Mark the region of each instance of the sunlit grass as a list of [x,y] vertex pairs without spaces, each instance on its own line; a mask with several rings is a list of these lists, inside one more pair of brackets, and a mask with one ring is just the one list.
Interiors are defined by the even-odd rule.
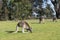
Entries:
[[[26,20],[32,28],[33,32],[31,33],[24,33],[20,32],[16,33],[13,33],[13,31],[15,31],[16,27],[15,29],[17,22],[18,21],[0,21],[0,40],[60,40],[60,20],[56,21],[58,22],[53,22],[47,19],[46,21],[45,19],[45,24],[40,24],[39,25],[38,20]],[[21,27],[20,30],[21,31]],[[10,33],[11,31],[12,33]]]

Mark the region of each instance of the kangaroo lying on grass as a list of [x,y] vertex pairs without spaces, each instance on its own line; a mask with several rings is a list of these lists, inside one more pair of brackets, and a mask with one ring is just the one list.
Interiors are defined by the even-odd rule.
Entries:
[[19,31],[19,27],[23,28],[22,29],[22,33],[25,33],[24,29],[25,30],[26,30],[32,33],[32,29],[29,24],[25,21],[20,21],[22,22],[19,21],[16,27],[16,29],[15,33],[17,33]]

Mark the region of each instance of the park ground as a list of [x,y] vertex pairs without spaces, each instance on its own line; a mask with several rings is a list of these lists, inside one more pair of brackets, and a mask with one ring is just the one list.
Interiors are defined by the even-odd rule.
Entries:
[[39,24],[38,22],[40,21],[36,20],[26,20],[32,28],[33,33],[32,31],[32,33],[27,32],[29,33],[23,33],[21,32],[21,28],[20,28],[18,33],[12,33],[15,31],[16,27],[17,21],[0,21],[0,40],[60,40],[60,19],[57,20],[57,22],[53,22],[49,19],[46,19],[44,24]]

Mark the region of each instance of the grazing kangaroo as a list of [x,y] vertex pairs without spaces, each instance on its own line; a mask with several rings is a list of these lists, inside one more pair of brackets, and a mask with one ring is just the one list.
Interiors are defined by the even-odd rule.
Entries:
[[16,27],[16,32],[15,32],[16,34],[19,30],[19,27],[22,27],[22,33],[25,33],[24,29],[25,30],[26,28],[26,30],[31,32],[32,34],[32,29],[29,24],[25,21],[21,21],[20,23],[19,21]]

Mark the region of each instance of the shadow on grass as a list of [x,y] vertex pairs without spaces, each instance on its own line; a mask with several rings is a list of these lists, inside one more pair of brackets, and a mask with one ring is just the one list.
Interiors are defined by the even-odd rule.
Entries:
[[[14,33],[16,31],[5,31],[8,33]],[[18,31],[17,33],[22,33],[22,31]]]

